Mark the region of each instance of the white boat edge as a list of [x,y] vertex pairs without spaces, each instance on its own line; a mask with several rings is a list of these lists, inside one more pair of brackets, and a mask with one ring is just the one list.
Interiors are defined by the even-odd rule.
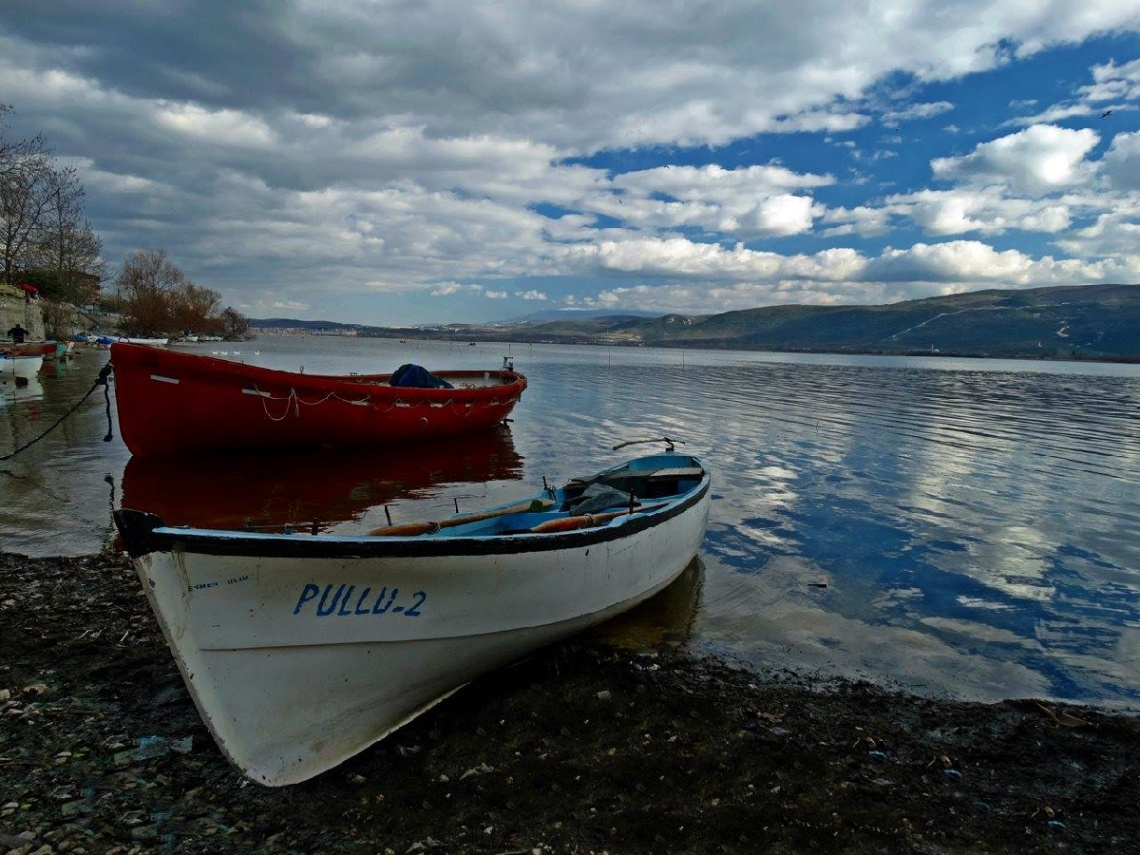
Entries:
[[[700,549],[709,513],[710,487],[707,471],[696,489],[661,510],[589,530],[514,538],[513,551],[499,552],[504,538],[385,538],[292,536],[294,543],[321,541],[326,557],[202,554],[191,541],[135,557],[136,570],[200,715],[227,759],[250,780],[273,787],[298,783],[333,768],[425,712],[472,679],[632,608],[673,583]],[[229,547],[279,546],[289,536],[230,534]],[[401,546],[406,554],[362,556],[368,541]],[[460,551],[445,554],[449,542]]]

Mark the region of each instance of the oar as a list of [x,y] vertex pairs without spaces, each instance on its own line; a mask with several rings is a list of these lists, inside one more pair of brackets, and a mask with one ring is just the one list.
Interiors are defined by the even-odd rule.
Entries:
[[423,521],[390,526],[372,530],[367,533],[371,536],[415,536],[426,533],[432,533],[444,528],[448,528],[515,513],[540,513],[550,508],[553,504],[553,500],[534,499],[513,506],[497,510],[448,518],[440,521]]
[[547,521],[528,530],[533,533],[555,532],[570,531],[584,528],[588,528],[624,515],[651,511],[667,506],[669,502],[657,503],[659,504],[641,506],[631,509],[627,508],[617,511],[598,514],[590,514],[560,518]]

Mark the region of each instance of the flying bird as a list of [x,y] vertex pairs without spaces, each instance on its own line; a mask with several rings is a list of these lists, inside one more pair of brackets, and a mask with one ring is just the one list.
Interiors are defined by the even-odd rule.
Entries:
[[1105,112],[1101,114],[1101,118],[1104,118],[1110,115],[1113,111],[1110,109],[1105,111]]

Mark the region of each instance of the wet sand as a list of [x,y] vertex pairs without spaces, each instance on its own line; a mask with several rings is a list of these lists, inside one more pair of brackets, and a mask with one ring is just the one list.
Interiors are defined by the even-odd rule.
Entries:
[[712,853],[1119,853],[1140,852],[1140,720],[1132,716],[1027,700],[990,705],[910,696],[856,681],[819,682],[803,674],[744,671],[667,645],[615,650],[596,635],[555,647],[477,681],[416,721],[339,767],[302,785],[273,790],[247,782],[225,762],[197,715],[129,564],[118,554],[49,560],[0,555],[0,853],[147,853]]

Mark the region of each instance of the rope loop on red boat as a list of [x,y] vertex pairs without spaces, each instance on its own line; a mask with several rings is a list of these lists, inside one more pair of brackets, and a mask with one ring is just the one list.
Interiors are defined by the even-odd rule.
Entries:
[[[294,388],[290,388],[288,395],[279,397],[259,389],[256,384],[251,383],[249,390],[261,400],[265,416],[275,422],[284,421],[291,413],[298,418],[300,414],[300,406],[316,406],[334,400],[357,406],[379,405],[379,401],[374,402],[373,396],[367,395],[358,399],[351,399],[343,397],[334,391],[315,401],[306,401],[299,396]],[[380,412],[387,413],[396,408],[405,409],[415,409],[422,406],[427,406],[431,409],[441,409],[450,408],[453,413],[463,417],[469,416],[477,405],[488,408],[501,406],[505,403],[513,403],[517,398],[503,402],[496,397],[484,402],[462,402],[452,398],[439,402],[423,399],[409,401],[396,396],[389,406]],[[284,410],[279,417],[270,412],[267,401],[286,403]]]
[[[290,410],[295,410],[295,415],[299,416],[299,409],[296,403],[296,394],[295,390],[291,388],[288,396],[284,398],[274,398],[271,394],[263,392],[254,384],[251,384],[253,390],[257,395],[262,404],[264,413],[271,421],[278,422],[285,420],[289,416]],[[280,416],[275,416],[270,412],[266,400],[286,401],[284,410]]]
[[[256,384],[251,383],[250,386],[253,392],[258,396],[262,403],[264,414],[271,420],[277,422],[282,421],[289,416],[291,410],[295,418],[300,416],[300,405],[311,406],[317,406],[333,399],[352,405],[362,406],[371,403],[372,397],[367,395],[359,399],[350,399],[342,397],[334,391],[315,401],[306,401],[299,396],[294,388],[290,388],[288,395],[281,397],[276,397],[259,389]],[[273,401],[285,401],[285,408],[281,416],[275,416],[270,412],[266,400]]]

